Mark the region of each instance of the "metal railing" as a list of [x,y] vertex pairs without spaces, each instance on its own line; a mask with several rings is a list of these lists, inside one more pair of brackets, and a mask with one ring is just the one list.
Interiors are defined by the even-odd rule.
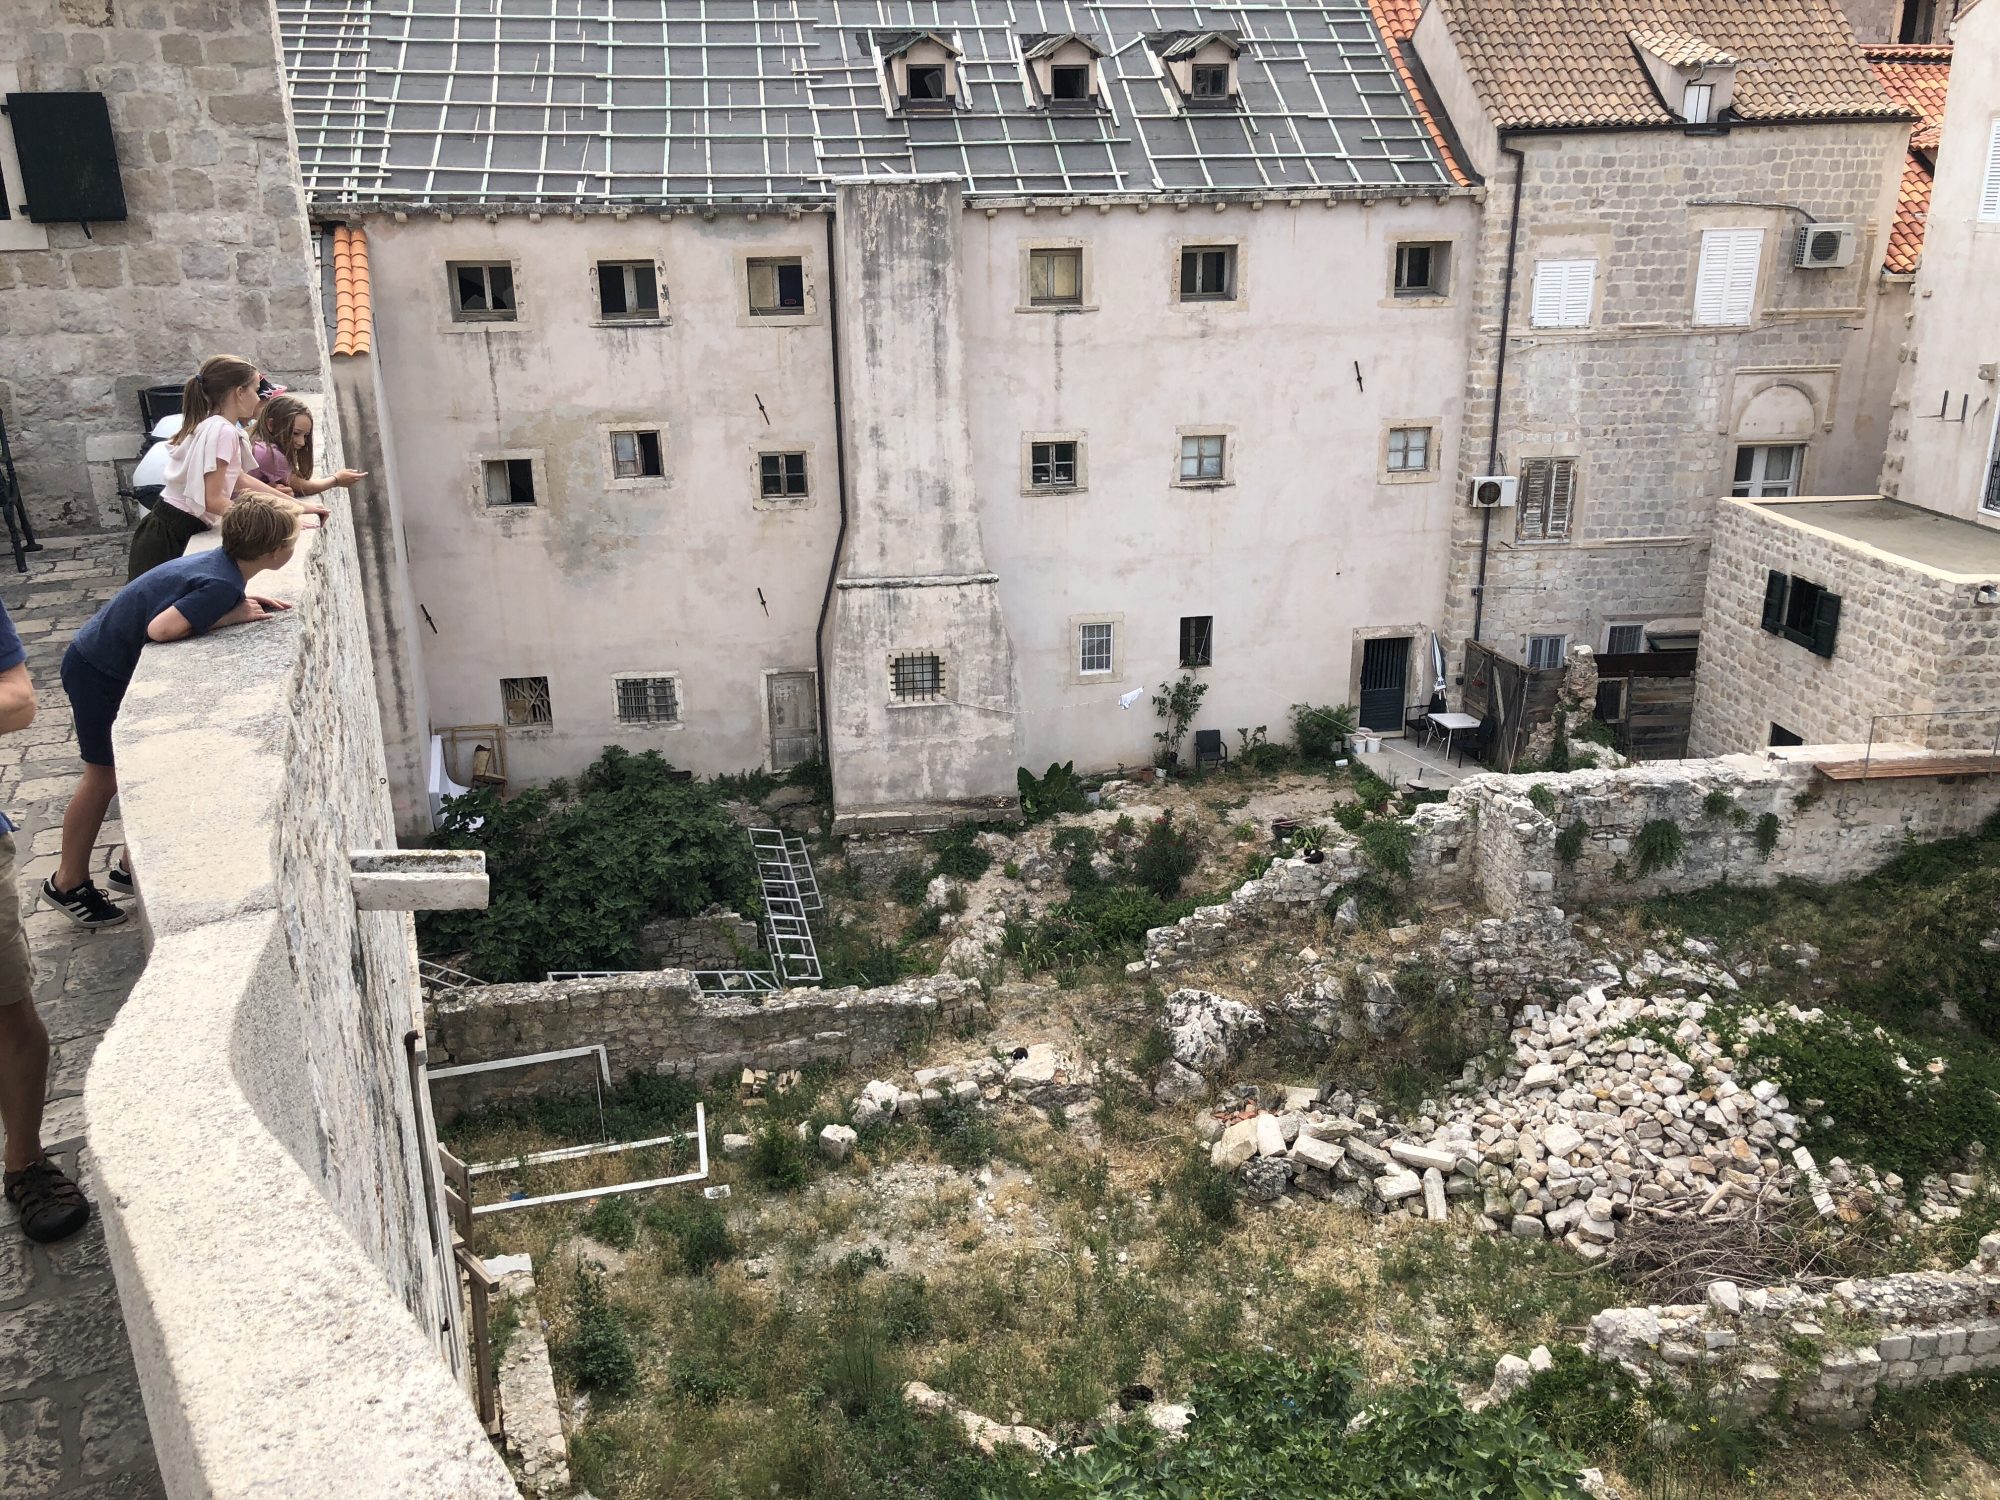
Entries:
[[[1961,710],[1927,711],[1871,715],[1867,741],[1864,749],[1862,779],[1868,779],[1878,739],[1878,726],[1887,721],[1926,720],[1922,729],[1924,744],[1920,747],[1934,755],[1954,755],[1969,759],[1985,759],[1994,773],[2000,773],[2000,710]],[[1939,719],[1990,719],[1994,726],[1993,738],[1984,749],[1974,748],[1944,750],[1929,746],[1928,721]]]

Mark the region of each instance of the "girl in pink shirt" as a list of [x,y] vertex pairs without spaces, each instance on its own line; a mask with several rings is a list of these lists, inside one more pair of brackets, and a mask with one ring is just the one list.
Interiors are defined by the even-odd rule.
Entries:
[[325,479],[314,478],[314,418],[304,402],[294,397],[279,394],[267,402],[250,431],[251,472],[256,478],[299,497],[316,495],[335,487],[348,487],[364,477],[366,472],[343,468]]

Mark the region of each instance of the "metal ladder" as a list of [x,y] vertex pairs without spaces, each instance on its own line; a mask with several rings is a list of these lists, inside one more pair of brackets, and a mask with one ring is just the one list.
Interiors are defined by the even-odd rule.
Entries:
[[765,932],[775,971],[785,983],[818,984],[822,975],[809,920],[809,911],[823,910],[823,903],[801,841],[798,851],[809,884],[802,890],[791,841],[780,829],[750,829],[749,836],[757,866],[764,911]]

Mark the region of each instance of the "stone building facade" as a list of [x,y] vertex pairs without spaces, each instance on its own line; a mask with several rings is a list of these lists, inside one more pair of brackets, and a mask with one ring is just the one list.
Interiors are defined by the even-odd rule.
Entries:
[[2000,528],[2000,6],[1983,0],[1965,8],[1951,27],[1951,85],[1933,152],[1934,171],[1911,317],[1897,352],[1900,376],[1881,486],[1883,493],[1990,528]]
[[[1711,755],[1775,744],[1864,744],[1871,739],[1943,749],[1987,749],[2000,742],[2000,535],[1963,521],[1882,499],[1721,502],[1702,626],[1704,650],[1690,739],[1690,754]],[[1803,584],[1837,597],[1837,620],[1827,655],[1802,642],[1802,622],[1774,630],[1766,624],[1774,579],[1784,579],[1787,598]]]
[[[1714,509],[1748,462],[1750,486],[1778,492],[1850,493],[1871,488],[1886,437],[1887,376],[1868,358],[1884,300],[1900,308],[1903,290],[1880,274],[1908,132],[1908,115],[1881,90],[1836,11],[1823,6],[1803,34],[1758,35],[1758,7],[1669,6],[1662,22],[1708,62],[1676,71],[1635,42],[1639,18],[1550,8],[1547,23],[1460,0],[1432,0],[1413,29],[1430,92],[1452,121],[1469,166],[1487,180],[1486,212],[1468,279],[1475,311],[1450,554],[1449,618],[1456,637],[1472,635],[1528,662],[1557,663],[1568,646],[1641,651],[1653,636],[1684,636],[1698,625]],[[1798,229],[1811,223],[1852,227],[1851,260],[1826,269],[1794,266]],[[1521,504],[1491,512],[1466,505],[1474,477],[1491,473],[1521,481]],[[1803,63],[1810,73],[1803,101],[1756,92]],[[1681,73],[1703,101],[1715,120],[1682,119]],[[1536,487],[1559,491],[1545,520]],[[1596,94],[1574,84],[1585,76],[1609,80]]]
[[[287,115],[273,7],[239,0],[12,0],[0,12],[0,91],[101,91],[107,100],[128,216],[123,222],[33,225],[18,213],[0,224],[0,398],[29,515],[40,526],[123,525],[113,461],[137,456],[142,428],[136,393],[148,385],[181,384],[207,355],[226,351],[253,360],[279,383],[316,388],[321,365],[320,300]],[[0,155],[11,161],[19,144],[0,118]]]

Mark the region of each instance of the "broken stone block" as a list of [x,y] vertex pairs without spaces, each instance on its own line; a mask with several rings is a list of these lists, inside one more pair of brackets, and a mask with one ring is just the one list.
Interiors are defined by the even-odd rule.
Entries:
[[1377,1197],[1386,1204],[1394,1204],[1422,1192],[1422,1179],[1414,1172],[1405,1170],[1387,1173],[1374,1179],[1374,1190]]
[[880,1107],[873,1101],[864,1097],[853,1102],[850,1111],[852,1121],[857,1130],[865,1130],[881,1124],[888,1118]]
[[1285,1155],[1287,1147],[1282,1130],[1275,1116],[1260,1114],[1255,1119],[1257,1154],[1264,1157],[1276,1157]]
[[1206,1098],[1210,1091],[1210,1085],[1202,1075],[1171,1057],[1163,1065],[1153,1088],[1153,1094],[1157,1102],[1163,1105],[1172,1105],[1196,1101]]
[[1547,1127],[1543,1134],[1543,1145],[1549,1155],[1566,1158],[1583,1143],[1584,1138],[1581,1132],[1562,1122],[1557,1122]]
[[1527,1069],[1521,1081],[1521,1089],[1526,1090],[1553,1087],[1560,1081],[1561,1073],[1552,1063],[1537,1063]]
[[885,1114],[894,1114],[901,1091],[895,1084],[880,1080],[873,1080],[864,1086],[861,1096],[872,1103]]
[[1345,1152],[1342,1146],[1307,1134],[1302,1134],[1292,1147],[1292,1157],[1298,1164],[1326,1172],[1332,1172],[1344,1159]]
[[1418,1170],[1435,1169],[1441,1173],[1453,1170],[1457,1161],[1456,1153],[1439,1147],[1421,1145],[1402,1141],[1390,1143],[1388,1154],[1397,1161]]
[[1425,1168],[1422,1179],[1422,1188],[1427,1219],[1434,1222],[1443,1222],[1447,1216],[1447,1207],[1442,1174],[1435,1167]]
[[1242,1180],[1245,1197],[1254,1202],[1271,1202],[1282,1196],[1291,1185],[1293,1170],[1292,1162],[1282,1157],[1257,1157],[1246,1162],[1242,1169]]
[[857,1141],[857,1134],[851,1127],[830,1123],[820,1133],[820,1148],[823,1154],[834,1162],[844,1162],[852,1155]]
[[1211,1149],[1211,1162],[1222,1171],[1233,1171],[1257,1155],[1257,1128],[1255,1119],[1236,1121],[1227,1127],[1222,1136]]
[[1517,1214],[1512,1217],[1510,1227],[1511,1233],[1516,1237],[1532,1239],[1541,1239],[1544,1234],[1544,1223],[1535,1216],[1524,1214]]
[[742,1134],[727,1133],[722,1136],[722,1153],[725,1158],[734,1158],[744,1155],[752,1148],[753,1142],[750,1136]]

